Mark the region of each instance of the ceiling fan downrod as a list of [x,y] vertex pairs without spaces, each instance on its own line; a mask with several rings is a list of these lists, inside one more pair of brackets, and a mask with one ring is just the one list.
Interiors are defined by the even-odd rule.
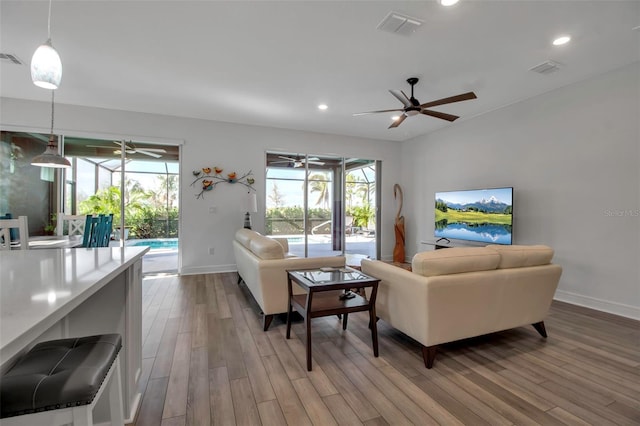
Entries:
[[407,79],[407,83],[411,85],[411,96],[410,100],[414,106],[418,106],[419,104],[417,100],[415,99],[414,94],[414,85],[418,83],[419,79],[415,77],[413,77]]

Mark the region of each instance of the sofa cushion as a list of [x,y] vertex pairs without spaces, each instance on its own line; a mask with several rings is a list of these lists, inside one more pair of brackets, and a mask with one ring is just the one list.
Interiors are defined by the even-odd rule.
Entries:
[[284,259],[284,251],[282,245],[276,241],[270,238],[260,235],[258,235],[251,240],[249,248],[255,255],[265,260],[280,259]]
[[500,255],[497,251],[490,248],[482,247],[457,247],[417,253],[412,260],[412,272],[428,277],[433,276],[479,271],[492,270],[496,269],[500,261]]
[[492,249],[499,253],[501,258],[498,269],[504,269],[545,265],[551,263],[554,253],[553,248],[543,245],[488,245],[487,248]]

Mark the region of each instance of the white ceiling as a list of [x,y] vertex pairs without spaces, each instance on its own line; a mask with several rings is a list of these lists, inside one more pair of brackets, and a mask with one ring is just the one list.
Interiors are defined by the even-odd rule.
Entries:
[[[63,61],[63,79],[55,97],[58,103],[126,110],[398,141],[409,139],[548,91],[640,60],[640,11],[640,1],[500,1],[462,0],[454,7],[444,8],[435,1],[148,1],[52,1],[52,40]],[[0,1],[0,52],[17,55],[25,64],[16,66],[3,61],[0,70],[0,96],[49,102],[49,92],[31,84],[29,62],[36,47],[47,39],[48,1]],[[421,103],[473,90],[479,99],[433,108],[463,117],[453,123],[426,116],[409,117],[398,129],[388,129],[391,113],[352,117],[355,112],[401,107],[387,89],[410,89],[404,80],[413,76],[421,78],[414,93]],[[411,37],[387,33],[375,28],[391,10],[409,15],[425,22]],[[560,71],[544,76],[528,70],[549,59],[563,64]],[[572,36],[570,44],[554,48],[550,43],[555,36],[566,33]],[[318,103],[328,103],[329,109],[323,112],[317,109]]]

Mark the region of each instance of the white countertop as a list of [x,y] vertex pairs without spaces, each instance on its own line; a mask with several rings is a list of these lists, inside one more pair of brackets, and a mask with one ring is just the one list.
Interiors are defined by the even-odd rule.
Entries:
[[149,246],[133,247],[57,249],[0,251],[0,365],[21,350],[21,337],[38,331],[42,332],[53,323],[59,320],[143,256],[148,251]]

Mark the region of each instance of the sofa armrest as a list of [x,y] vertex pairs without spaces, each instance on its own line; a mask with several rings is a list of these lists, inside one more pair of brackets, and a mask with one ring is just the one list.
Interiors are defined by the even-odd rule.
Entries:
[[286,258],[286,256],[289,251],[289,247],[288,240],[287,238],[277,237],[269,237],[271,238],[279,243],[283,248],[283,249],[285,256]]
[[[252,290],[254,296],[262,308],[265,314],[273,314],[287,312],[288,299],[287,280],[287,271],[292,270],[311,269],[323,267],[344,267],[345,263],[345,256],[329,256],[327,257],[301,258],[300,257],[269,260],[259,260],[257,263],[257,284]],[[300,287],[294,286],[294,293],[300,293],[304,292]]]
[[376,303],[376,315],[394,327],[417,340],[425,339],[428,326],[428,317],[425,312],[428,304],[428,278],[396,266],[381,261],[364,259],[361,263],[361,268],[364,273],[380,279]]

